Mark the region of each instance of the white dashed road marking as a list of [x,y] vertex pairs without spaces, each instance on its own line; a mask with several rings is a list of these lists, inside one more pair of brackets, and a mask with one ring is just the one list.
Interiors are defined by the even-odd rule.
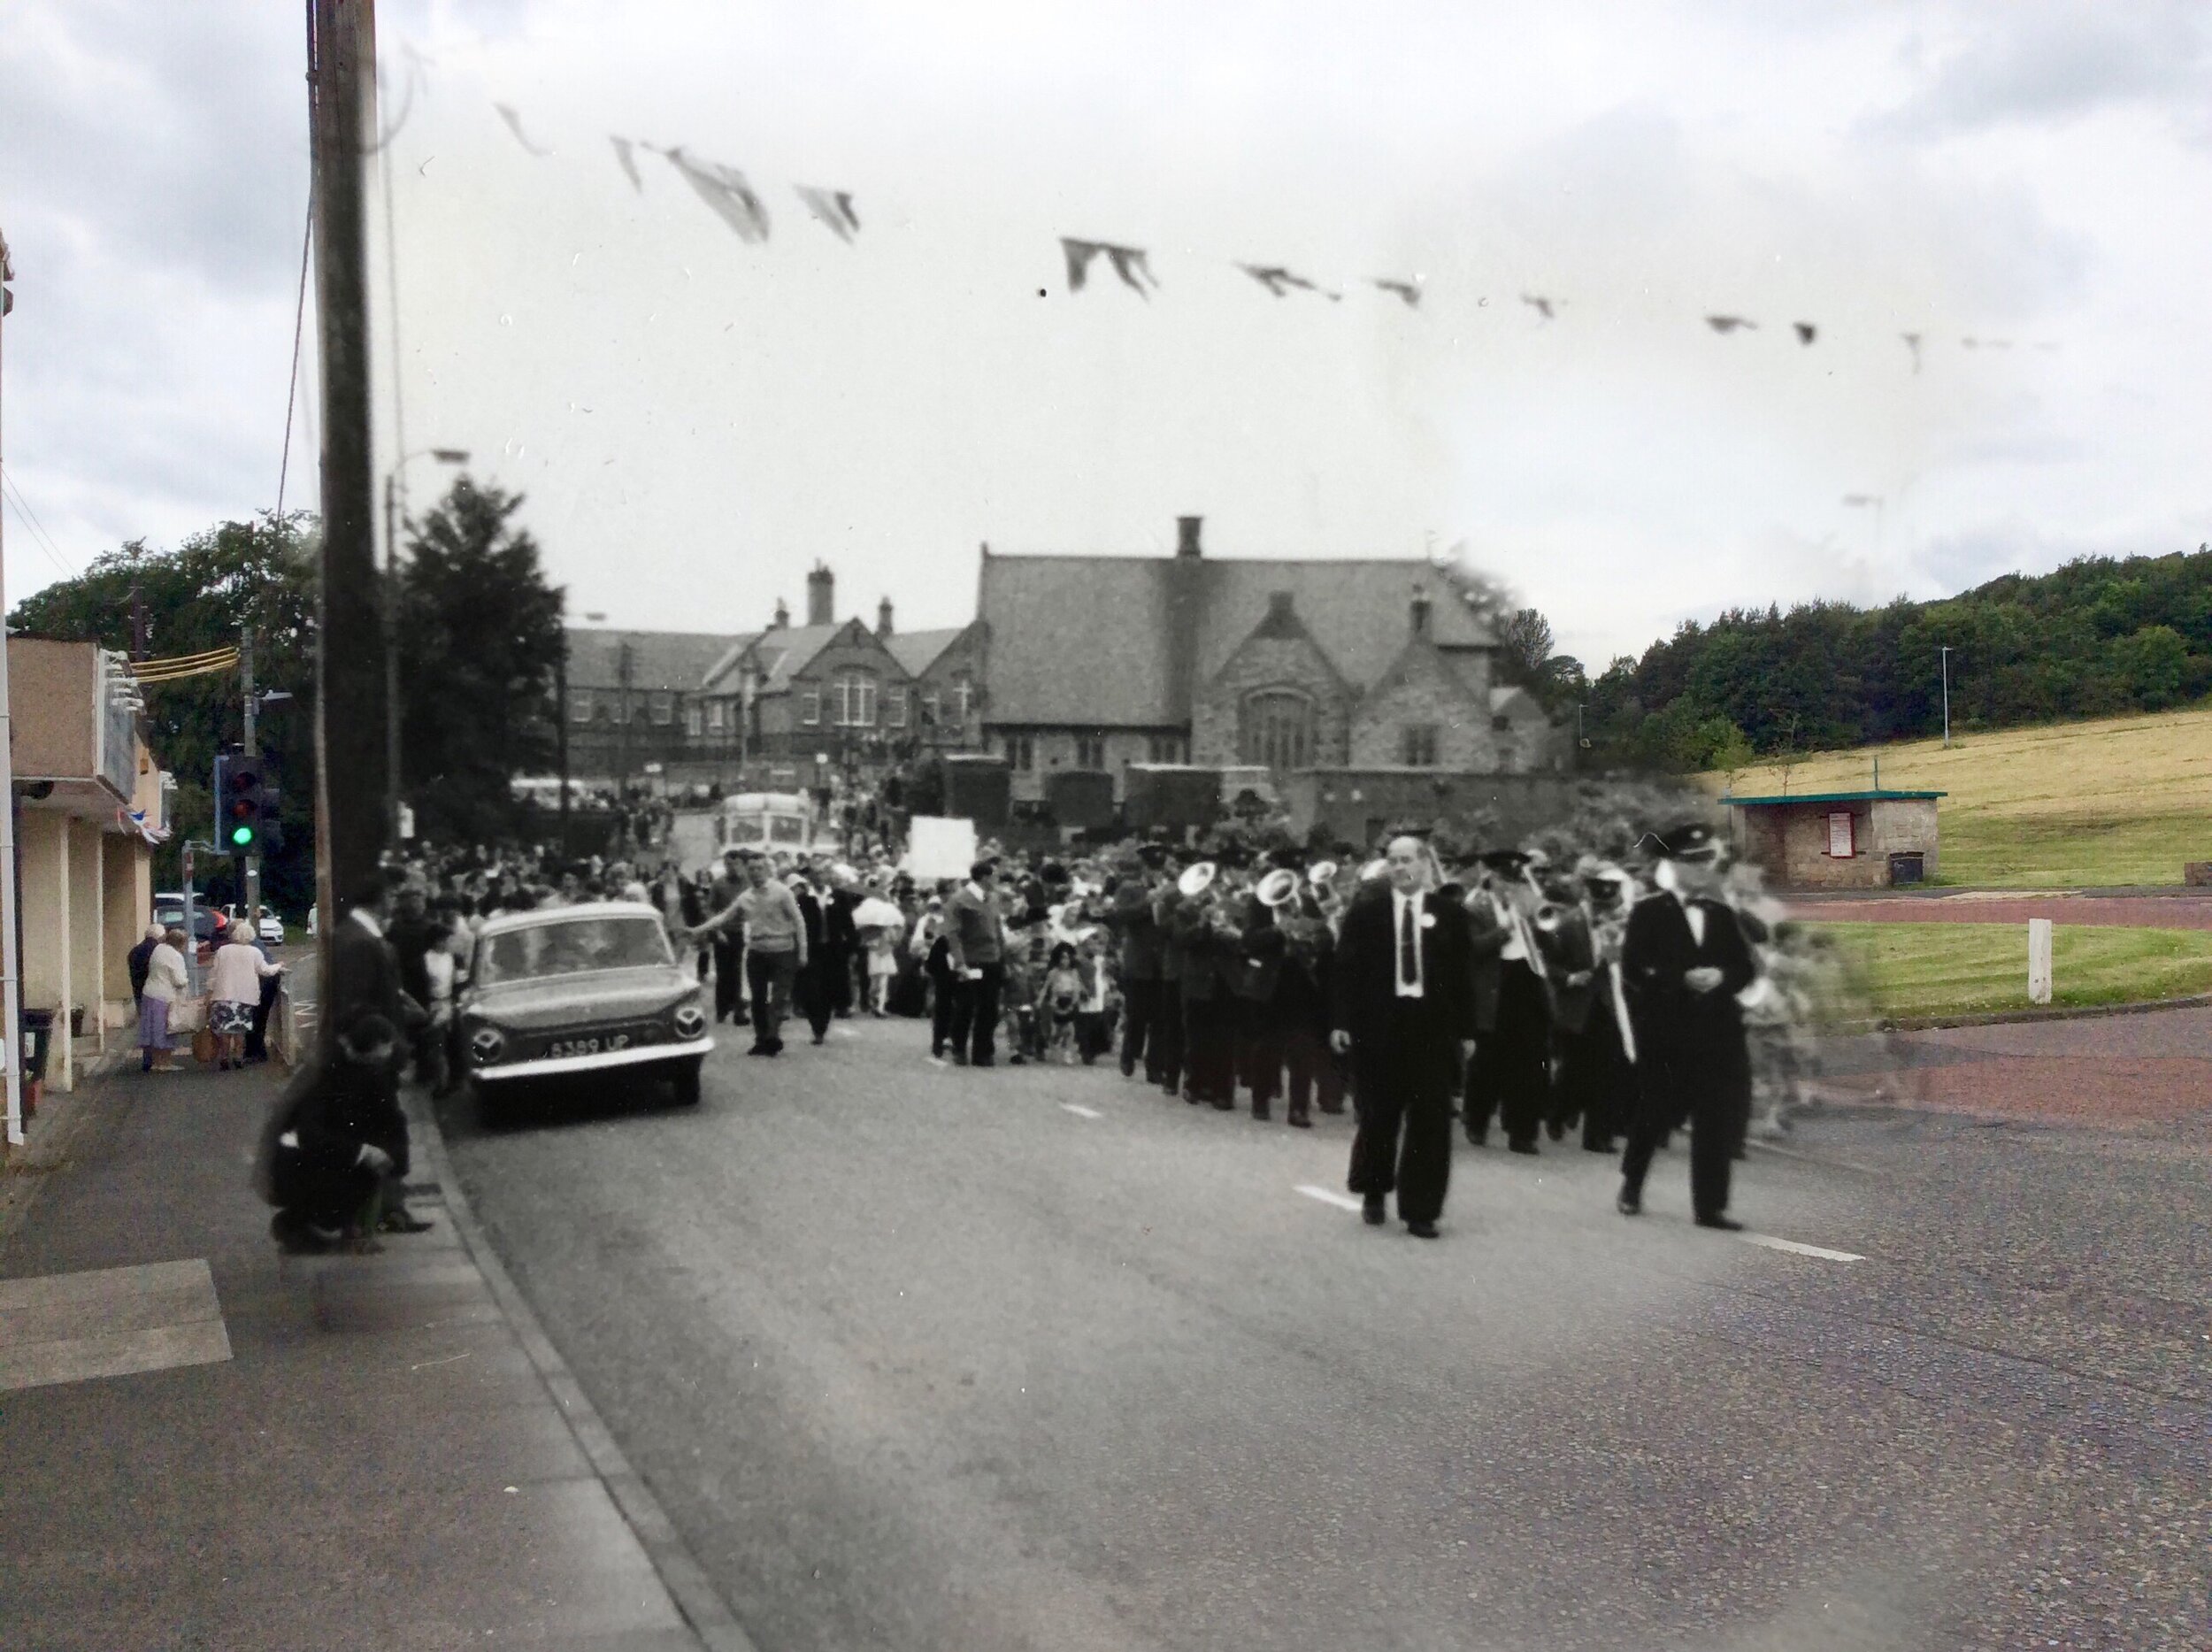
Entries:
[[1299,1184],[1294,1190],[1305,1195],[1341,1209],[1356,1212],[1363,1210],[1363,1201],[1348,1195],[1311,1184]]
[[1845,1263],[1855,1263],[1867,1259],[1863,1256],[1747,1232],[1739,1235],[1745,1242],[1770,1249],[1816,1258]]
[[1086,1118],[1097,1118],[1102,1116],[1099,1110],[1083,1105],[1069,1103],[1061,1103],[1064,1110]]

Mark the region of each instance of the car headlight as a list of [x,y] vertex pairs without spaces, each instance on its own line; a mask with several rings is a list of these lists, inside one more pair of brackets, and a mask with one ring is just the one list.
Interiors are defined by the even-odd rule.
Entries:
[[672,1019],[673,1029],[679,1039],[697,1039],[706,1032],[707,1018],[703,1009],[695,1003],[684,1003],[675,1010]]
[[504,1053],[505,1036],[495,1026],[478,1025],[470,1034],[469,1044],[472,1057],[478,1065],[489,1065],[496,1064]]

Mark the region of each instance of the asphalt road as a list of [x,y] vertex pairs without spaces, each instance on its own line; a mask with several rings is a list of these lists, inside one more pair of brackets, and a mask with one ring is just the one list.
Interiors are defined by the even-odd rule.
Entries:
[[1349,1120],[1301,1133],[1178,1103],[1108,1069],[940,1069],[925,1061],[926,1027],[840,1022],[828,1046],[760,1062],[726,1039],[696,1111],[568,1095],[540,1123],[485,1133],[461,1102],[447,1116],[455,1163],[497,1245],[585,1387],[739,1617],[764,1648],[2199,1648],[2212,1642],[2212,1117],[2115,1134],[1881,1112],[1826,1119],[1740,1167],[1736,1210],[1761,1233],[1863,1257],[1854,1262],[1766,1248],[1690,1226],[1683,1152],[1661,1158],[1640,1221],[1612,1212],[1613,1167],[1568,1142],[1532,1159],[1461,1146],[1440,1242],[1379,1228],[1302,1187],[1341,1195]]

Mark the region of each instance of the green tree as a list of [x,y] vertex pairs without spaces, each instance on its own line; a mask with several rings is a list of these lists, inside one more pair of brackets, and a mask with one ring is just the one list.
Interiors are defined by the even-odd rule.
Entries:
[[2113,665],[2125,691],[2136,704],[2151,711],[2175,704],[2181,695],[2188,663],[2188,649],[2182,635],[2170,626],[2147,626],[2127,636],[2114,639],[2109,647]]
[[419,835],[434,841],[490,841],[517,828],[518,816],[509,782],[517,775],[547,770],[556,752],[551,689],[563,648],[563,592],[546,584],[534,538],[511,522],[524,498],[479,487],[465,475],[425,518],[408,523],[409,560],[401,578],[399,655],[402,686],[403,790],[416,811]]
[[[48,588],[19,604],[7,623],[19,634],[131,649],[134,595],[146,614],[150,657],[172,657],[239,643],[250,629],[255,640],[257,687],[294,696],[265,708],[257,732],[265,772],[280,788],[284,848],[263,861],[265,898],[296,918],[313,902],[313,657],[316,580],[314,522],[307,513],[264,513],[250,521],[229,520],[194,535],[170,550],[150,550],[141,539],[97,557],[84,574]],[[211,780],[215,755],[242,739],[242,683],[234,672],[147,687],[147,738],[156,760],[177,780],[171,807],[174,835],[155,856],[156,883],[173,888],[180,879],[180,845],[186,836],[205,840],[213,833]],[[215,900],[237,898],[222,862],[201,876],[203,889]]]

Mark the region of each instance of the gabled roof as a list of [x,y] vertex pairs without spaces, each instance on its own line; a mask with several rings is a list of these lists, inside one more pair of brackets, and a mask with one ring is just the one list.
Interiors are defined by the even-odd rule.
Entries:
[[771,629],[756,641],[756,657],[764,675],[761,692],[774,693],[789,689],[791,679],[803,669],[846,629],[849,621],[826,626],[787,626]]
[[567,676],[571,688],[615,688],[620,685],[619,649],[627,643],[630,652],[630,687],[637,690],[691,692],[700,688],[712,667],[735,640],[727,634],[693,634],[570,627],[567,631],[568,656]]
[[1444,648],[1494,647],[1495,639],[1471,612],[1455,600],[1438,570],[1420,560],[1198,559],[1194,565],[1174,558],[987,555],[982,565],[979,615],[990,627],[988,684],[991,723],[1172,727],[1188,720],[1188,707],[1174,704],[1170,655],[1170,595],[1178,568],[1194,572],[1199,610],[1194,681],[1208,683],[1268,614],[1271,593],[1289,592],[1295,612],[1318,648],[1356,690],[1379,680],[1402,649],[1409,634],[1409,605],[1417,585],[1432,596],[1434,641]]
[[1543,714],[1541,703],[1525,688],[1518,685],[1492,687],[1489,694],[1490,708],[1494,715],[1507,713],[1509,710],[1524,703]]
[[1492,706],[1476,694],[1432,639],[1408,637],[1386,671],[1370,685],[1358,707],[1355,707],[1355,718],[1425,668],[1449,687],[1456,697],[1487,712]]
[[735,686],[724,681],[765,633],[743,634],[728,639],[729,645],[724,652],[710,667],[703,678],[701,687],[706,691],[726,690]]
[[910,676],[919,679],[950,646],[966,634],[970,627],[961,626],[949,629],[897,633],[883,640],[889,650]]

